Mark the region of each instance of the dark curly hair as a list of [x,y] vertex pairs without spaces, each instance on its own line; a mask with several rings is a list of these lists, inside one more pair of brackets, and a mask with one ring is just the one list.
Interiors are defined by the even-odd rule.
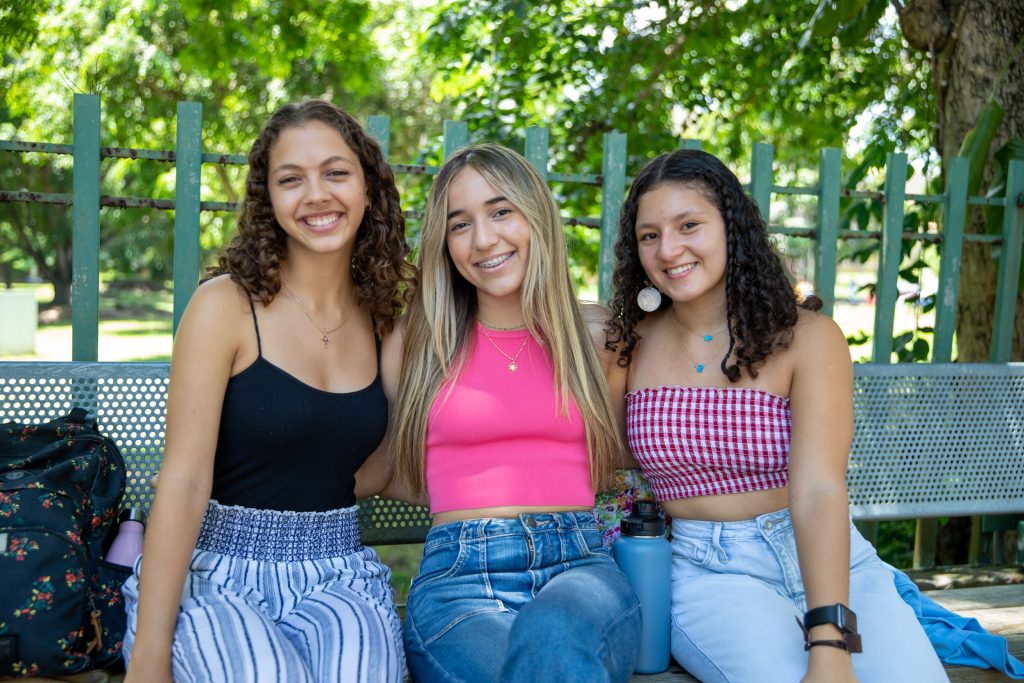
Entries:
[[[822,301],[812,296],[799,304],[779,258],[770,243],[766,227],[757,206],[744,192],[736,176],[715,156],[698,150],[678,150],[659,156],[647,164],[635,179],[620,214],[618,239],[615,248],[617,263],[613,276],[612,317],[606,327],[606,347],[612,351],[619,350],[619,366],[628,366],[640,337],[635,328],[645,315],[636,302],[638,292],[649,284],[640,262],[635,227],[639,203],[642,196],[665,183],[676,183],[698,191],[717,208],[723,219],[726,235],[726,301],[729,326],[729,347],[719,366],[730,382],[739,381],[743,370],[755,378],[759,366],[775,349],[787,347],[792,339],[792,328],[797,323],[797,305],[812,310],[820,309]],[[664,296],[661,308],[668,308],[672,301]]]
[[387,333],[409,301],[415,281],[415,273],[407,258],[409,250],[405,237],[405,221],[393,173],[376,141],[366,133],[357,121],[342,109],[324,100],[311,99],[298,103],[283,105],[272,114],[249,152],[244,202],[237,234],[220,258],[218,265],[207,270],[207,278],[226,273],[252,297],[268,305],[281,290],[280,267],[287,257],[286,234],[275,218],[268,186],[269,160],[271,149],[285,129],[312,121],[319,121],[337,130],[348,145],[357,155],[364,173],[369,205],[358,228],[351,264],[358,302],[370,312],[377,335]]

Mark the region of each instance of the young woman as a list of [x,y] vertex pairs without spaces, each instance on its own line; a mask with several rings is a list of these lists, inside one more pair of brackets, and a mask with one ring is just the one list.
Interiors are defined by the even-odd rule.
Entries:
[[852,437],[852,368],[845,337],[832,320],[815,312],[820,300],[798,304],[755,205],[744,193],[736,177],[714,156],[700,151],[678,151],[656,157],[636,177],[624,206],[620,224],[608,346],[620,350],[628,412],[628,438],[632,451],[673,522],[672,653],[678,662],[705,683],[719,681],[946,681],[945,673],[917,620],[895,591],[892,573],[850,523],[844,476]]
[[409,594],[405,628],[406,652],[413,679],[424,681],[624,681],[630,676],[638,647],[639,616],[637,599],[601,542],[593,511],[595,487],[604,482],[620,456],[621,444],[599,358],[590,341],[603,345],[602,310],[589,311],[595,322],[592,332],[573,294],[558,209],[545,182],[521,155],[491,144],[462,149],[444,164],[431,189],[420,241],[421,287],[412,304],[405,328],[402,374],[392,444],[398,481],[414,493],[427,493],[434,517],[420,569]]
[[191,299],[176,336],[169,392],[165,456],[141,559],[124,588],[130,624],[124,645],[129,682],[182,681],[404,681],[405,671],[399,622],[392,600],[389,570],[359,541],[354,490],[356,471],[382,441],[389,413],[379,364],[381,341],[404,306],[404,291],[411,280],[402,214],[392,173],[376,144],[347,113],[322,100],[284,106],[273,114],[251,149],[240,231],[218,266]]

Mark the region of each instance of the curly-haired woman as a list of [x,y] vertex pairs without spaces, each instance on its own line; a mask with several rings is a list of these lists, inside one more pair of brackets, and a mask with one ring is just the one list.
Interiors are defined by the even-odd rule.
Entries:
[[845,475],[852,434],[852,368],[845,336],[831,319],[816,312],[821,302],[813,298],[798,304],[755,204],[744,194],[738,180],[715,156],[699,151],[677,151],[656,157],[636,177],[621,214],[608,345],[620,352],[630,448],[673,521],[672,652],[677,661],[702,681],[919,681],[946,681],[944,671],[913,613],[896,592],[892,573],[850,523]]
[[390,573],[371,549],[360,546],[356,514],[355,472],[382,443],[389,410],[383,385],[398,381],[381,362],[381,337],[390,331],[412,283],[397,188],[379,147],[348,114],[328,102],[313,100],[281,107],[272,115],[251,149],[244,204],[237,237],[190,301],[175,339],[168,403],[165,454],[143,553],[124,589],[130,623],[124,646],[130,681],[401,681],[405,676],[400,627],[389,585]]
[[[406,321],[403,363],[393,440],[397,479],[414,493],[428,493],[433,519],[419,572],[409,592],[405,633],[409,669],[417,681],[624,681],[630,676],[638,649],[639,607],[635,596],[603,545],[593,510],[595,491],[607,478],[623,450],[594,339],[603,347],[603,308],[581,309],[573,292],[558,208],[544,180],[519,153],[488,143],[459,151],[444,164],[431,187],[421,236],[420,261],[422,283]],[[606,365],[615,368],[615,354],[605,354]]]

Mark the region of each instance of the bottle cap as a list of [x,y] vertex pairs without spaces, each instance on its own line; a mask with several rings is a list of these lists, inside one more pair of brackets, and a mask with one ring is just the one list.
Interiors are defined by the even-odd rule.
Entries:
[[652,537],[665,536],[665,521],[659,514],[656,501],[650,499],[634,500],[631,514],[620,521],[621,535],[633,537]]
[[132,521],[136,521],[145,525],[147,516],[145,511],[141,508],[131,507],[133,508],[128,508],[122,511],[119,516],[119,522]]

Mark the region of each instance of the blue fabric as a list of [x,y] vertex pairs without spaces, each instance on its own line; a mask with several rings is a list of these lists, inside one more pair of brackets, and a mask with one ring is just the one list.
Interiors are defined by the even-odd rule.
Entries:
[[942,663],[969,666],[980,668],[994,668],[1015,679],[1024,679],[1024,663],[1009,654],[1007,640],[984,630],[976,619],[963,617],[946,609],[921,593],[916,585],[905,573],[893,568],[896,587],[902,598],[914,610]]

